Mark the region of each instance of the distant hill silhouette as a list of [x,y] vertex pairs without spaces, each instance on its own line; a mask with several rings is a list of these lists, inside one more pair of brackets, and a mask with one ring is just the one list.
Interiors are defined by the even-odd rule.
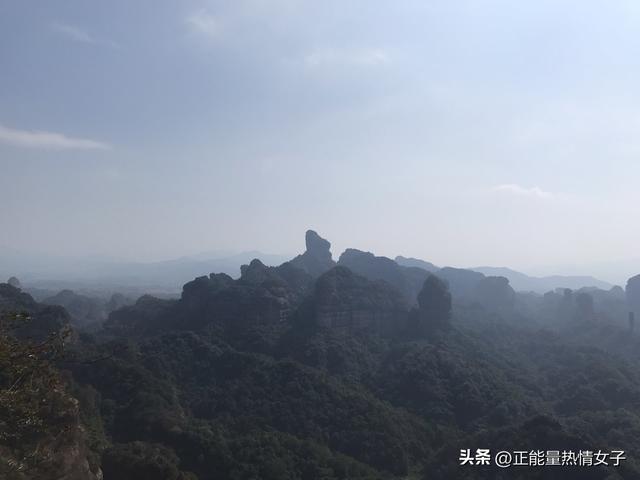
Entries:
[[430,272],[436,272],[440,268],[432,263],[419,259],[409,257],[409,258],[401,256],[395,256],[395,262],[399,265],[409,267],[418,267]]
[[[614,286],[610,283],[588,275],[555,275],[538,277],[529,275],[506,267],[481,266],[464,269],[465,270],[478,272],[488,276],[502,276],[509,280],[511,287],[517,291],[544,293],[559,288],[579,289],[585,287],[592,287],[607,290]],[[418,267],[433,273],[443,270],[430,262],[415,258],[407,258],[402,256],[398,256],[394,259],[399,265],[411,267]]]
[[579,289],[583,287],[594,287],[606,290],[610,289],[614,286],[609,283],[590,276],[566,276],[558,275],[539,277],[530,276],[518,271],[503,267],[491,267],[486,266],[471,268],[471,270],[488,275],[502,276],[508,279],[512,287],[517,291],[532,291],[538,293],[544,293],[559,288]]

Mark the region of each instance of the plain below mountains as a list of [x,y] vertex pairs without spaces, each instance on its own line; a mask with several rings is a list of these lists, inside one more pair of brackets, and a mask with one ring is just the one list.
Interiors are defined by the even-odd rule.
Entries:
[[254,251],[250,251],[229,255],[214,252],[155,262],[132,262],[101,258],[72,258],[41,255],[29,255],[22,252],[3,250],[0,253],[0,278],[12,276],[16,276],[21,279],[36,298],[43,299],[54,294],[61,289],[68,289],[93,295],[101,294],[105,291],[122,291],[132,296],[150,293],[158,295],[180,293],[183,284],[200,275],[211,272],[220,272],[235,277],[239,277],[241,265],[248,264],[253,258],[259,258],[267,265],[279,265],[290,257]]

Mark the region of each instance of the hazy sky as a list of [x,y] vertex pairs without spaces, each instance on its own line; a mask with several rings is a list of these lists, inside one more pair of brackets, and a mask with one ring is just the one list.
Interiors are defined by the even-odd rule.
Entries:
[[258,250],[291,254],[303,249],[303,232],[311,226],[333,242],[335,255],[349,246],[391,256],[399,254],[421,257],[440,264],[531,266],[592,263],[638,257],[640,185],[640,2],[629,1],[330,1],[259,0],[249,1],[81,0],[51,1],[0,0],[0,247],[59,254],[103,255],[146,260],[167,258],[209,250]]

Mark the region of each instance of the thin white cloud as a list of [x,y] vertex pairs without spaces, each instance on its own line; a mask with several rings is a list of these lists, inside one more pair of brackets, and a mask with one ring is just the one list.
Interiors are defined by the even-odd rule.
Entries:
[[516,184],[504,184],[495,186],[492,190],[496,192],[505,193],[520,196],[543,199],[549,199],[554,198],[556,194],[542,190],[540,187],[534,186],[529,188]]
[[314,50],[305,56],[304,61],[305,65],[310,68],[317,68],[325,66],[352,65],[351,66],[371,67],[380,66],[389,63],[390,59],[389,53],[384,49],[379,48],[351,49],[324,48]]
[[76,42],[88,44],[107,46],[109,47],[118,48],[118,44],[112,41],[103,39],[98,39],[85,30],[76,26],[59,22],[55,22],[51,24],[51,29],[55,32],[68,38]]
[[109,144],[103,142],[87,139],[69,137],[62,134],[42,131],[30,131],[13,129],[0,125],[0,143],[18,147],[42,149],[67,150],[71,149],[94,150],[104,150],[112,148]]
[[77,42],[93,44],[97,41],[85,31],[77,27],[62,23],[54,22],[51,26],[52,30],[69,38]]
[[211,14],[206,10],[203,9],[193,13],[187,17],[186,22],[190,29],[200,34],[212,37],[216,37],[220,35],[222,29],[220,20],[215,16]]

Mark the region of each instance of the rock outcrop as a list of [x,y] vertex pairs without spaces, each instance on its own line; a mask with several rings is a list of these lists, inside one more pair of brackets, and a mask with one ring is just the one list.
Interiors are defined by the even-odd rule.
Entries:
[[445,282],[434,275],[430,275],[424,282],[423,286],[418,296],[418,308],[412,311],[411,320],[411,326],[414,334],[423,335],[439,330],[447,329],[450,325],[452,302],[451,294]]
[[337,266],[322,276],[317,280],[313,298],[315,321],[318,326],[350,332],[359,331],[367,331],[371,333],[390,333],[403,327],[407,312],[407,305],[399,292],[383,281],[371,281],[354,273],[349,269],[343,266]]
[[640,317],[640,275],[637,275],[628,279],[626,287],[626,295],[628,306],[630,311],[635,313],[636,318]]
[[184,329],[191,330],[214,329],[223,334],[237,335],[245,333],[251,329],[275,326],[288,319],[311,289],[313,281],[311,276],[288,262],[278,267],[266,267],[260,260],[254,259],[247,265],[241,266],[241,277],[236,280],[223,273],[199,277],[185,284],[179,300],[164,300],[144,295],[132,306],[126,306],[111,313],[104,327],[116,332],[132,334],[144,334],[150,332],[158,332],[170,329]]
[[303,254],[299,255],[288,263],[301,270],[316,278],[335,266],[336,264],[332,257],[330,250],[331,245],[329,241],[321,237],[314,230],[307,230],[305,236],[306,250]]
[[416,303],[417,296],[425,280],[430,275],[427,271],[421,268],[415,267],[406,267],[398,265],[395,261],[389,258],[381,256],[376,256],[372,253],[350,248],[344,251],[339,258],[338,265],[345,266],[354,272],[371,280],[382,280],[388,283],[402,293],[407,303],[411,305]]
[[515,302],[516,294],[513,288],[511,287],[507,278],[500,276],[488,276],[479,281],[475,289],[475,295],[479,303],[489,311],[501,311],[513,309]]
[[0,283],[0,339],[0,372],[0,405],[2,432],[0,436],[0,478],[14,479],[73,480],[97,480],[103,477],[95,457],[89,450],[86,431],[81,422],[78,400],[71,395],[65,377],[56,367],[54,361],[71,337],[68,333],[69,316],[62,307],[39,304],[29,295],[12,285]]

